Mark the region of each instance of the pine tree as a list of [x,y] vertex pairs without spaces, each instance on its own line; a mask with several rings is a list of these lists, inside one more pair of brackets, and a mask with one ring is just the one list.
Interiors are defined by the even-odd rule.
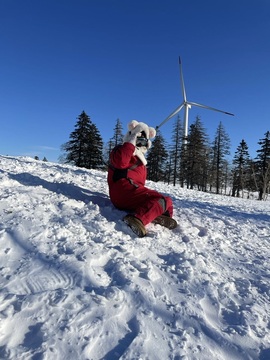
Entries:
[[240,195],[240,191],[242,191],[242,198],[243,196],[243,191],[246,187],[247,183],[247,175],[249,172],[248,170],[250,162],[249,152],[248,151],[248,147],[245,141],[246,140],[242,140],[240,144],[237,148],[233,161],[234,166],[232,170],[233,179],[232,196],[236,196],[239,197]]
[[114,134],[112,138],[113,147],[119,145],[123,143],[123,136],[124,138],[123,131],[123,127],[121,122],[119,118],[116,120],[116,124],[114,128]]
[[96,126],[92,122],[87,114],[83,111],[77,118],[77,122],[75,126],[75,130],[70,134],[70,141],[62,145],[62,149],[66,152],[62,159],[66,163],[71,163],[78,167],[93,168],[102,168],[103,164],[102,153],[103,143],[99,132]]
[[258,155],[257,155],[255,164],[256,164],[257,179],[259,190],[259,200],[267,199],[266,198],[267,194],[269,193],[270,187],[270,131],[267,131],[264,138],[259,140],[258,144],[262,147],[258,150],[257,151]]
[[165,140],[164,139],[160,132],[161,131],[157,131],[157,134],[148,153],[147,159],[148,163],[148,179],[157,182],[165,178],[166,172],[166,162],[168,155],[166,148]]
[[176,181],[179,175],[180,168],[181,152],[182,145],[183,141],[183,126],[180,117],[178,116],[173,128],[172,143],[170,147],[170,156],[168,164],[168,183],[170,183],[170,177],[172,176],[174,186],[176,185]]
[[188,168],[187,169],[188,163],[188,145],[182,143],[182,144],[180,152],[180,161],[179,178],[179,182],[181,187],[185,187],[183,186],[185,185],[187,180]]
[[254,160],[253,159],[249,159],[247,166],[246,182],[245,181],[247,192],[248,190],[248,198],[250,197],[250,193],[253,192],[258,191],[258,186],[256,176],[256,164]]
[[90,119],[88,115],[84,111],[77,117],[77,122],[75,126],[75,130],[70,134],[70,141],[62,145],[62,148],[66,153],[64,157],[64,163],[70,163],[76,166],[81,167],[86,167],[85,160],[86,154],[86,150],[88,147],[88,142],[90,131]]
[[199,190],[206,191],[207,181],[208,158],[209,148],[208,141],[206,133],[201,121],[199,117],[196,117],[196,120],[194,124],[191,124],[189,133],[188,138],[185,157],[186,169],[186,179],[187,187],[193,189],[196,185]]
[[96,125],[92,123],[90,125],[91,130],[89,136],[89,140],[87,149],[86,154],[86,168],[91,169],[100,169],[104,168],[103,155],[102,156],[103,148],[103,143],[102,138],[98,129]]
[[226,155],[230,155],[230,141],[229,137],[224,128],[223,124],[220,122],[216,132],[211,154],[212,156],[212,174],[215,181],[216,193],[219,194],[222,183],[224,183],[227,167]]
[[119,118],[116,120],[116,124],[113,130],[114,132],[113,137],[109,139],[104,149],[104,162],[107,163],[109,162],[109,157],[112,150],[115,146],[120,145],[123,143],[123,137],[124,139],[123,131],[123,127],[121,122]]
[[106,164],[110,163],[109,162],[109,158],[110,154],[114,147],[114,142],[112,138],[111,138],[104,148],[103,155],[105,165]]

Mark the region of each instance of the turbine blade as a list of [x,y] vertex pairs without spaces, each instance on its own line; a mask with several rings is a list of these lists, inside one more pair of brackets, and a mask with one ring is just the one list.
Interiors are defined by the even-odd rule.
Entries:
[[156,130],[158,129],[165,123],[173,117],[179,112],[180,112],[184,105],[184,103],[183,103],[179,106],[167,117],[166,118],[160,125],[156,126]]
[[193,102],[187,102],[187,104],[189,104],[191,106],[195,106],[211,110],[223,113],[229,115],[234,116],[234,114],[232,114],[232,113],[217,109],[212,107],[197,103]]
[[182,67],[182,64],[180,56],[179,57],[179,61],[180,75],[180,79],[182,91],[184,102],[186,102],[186,94],[184,82]]

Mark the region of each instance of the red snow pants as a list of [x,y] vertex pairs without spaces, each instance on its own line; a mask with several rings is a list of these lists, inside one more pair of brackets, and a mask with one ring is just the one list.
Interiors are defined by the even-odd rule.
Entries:
[[173,212],[173,206],[171,198],[163,195],[156,191],[143,186],[137,186],[131,183],[130,183],[128,179],[121,179],[114,185],[119,188],[119,190],[116,197],[112,195],[116,193],[114,190],[110,197],[113,203],[118,209],[132,212],[137,218],[141,220],[144,225],[146,225],[151,222],[157,217],[165,213],[172,218]]

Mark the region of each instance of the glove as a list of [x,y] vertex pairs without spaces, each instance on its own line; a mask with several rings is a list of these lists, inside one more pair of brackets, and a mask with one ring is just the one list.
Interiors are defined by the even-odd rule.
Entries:
[[136,145],[137,138],[140,133],[135,133],[137,134],[130,134],[129,138],[127,142],[128,142],[134,145],[135,147]]
[[125,142],[128,142],[136,146],[137,137],[140,136],[142,131],[143,131],[143,128],[139,123],[134,129],[130,130],[126,137],[125,138]]

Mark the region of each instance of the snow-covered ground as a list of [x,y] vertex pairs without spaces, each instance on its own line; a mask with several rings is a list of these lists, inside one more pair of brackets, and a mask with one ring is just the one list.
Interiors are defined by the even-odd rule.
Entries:
[[121,220],[125,213],[113,208],[108,197],[106,173],[25,158],[0,156],[0,359],[63,360],[113,360],[117,359],[142,360],[225,360],[270,359],[270,202],[239,199],[183,189],[160,183],[148,182],[148,186],[172,197],[179,227],[172,231],[150,223],[148,236],[138,239]]

